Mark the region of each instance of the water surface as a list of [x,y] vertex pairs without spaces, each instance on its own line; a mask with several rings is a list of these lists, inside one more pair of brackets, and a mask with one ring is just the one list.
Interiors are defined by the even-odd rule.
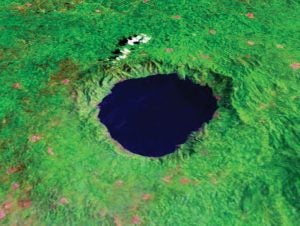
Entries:
[[179,144],[184,143],[192,132],[198,130],[203,124],[211,119],[217,107],[217,102],[210,87],[197,85],[189,80],[183,80],[179,78],[177,74],[170,74],[166,75],[158,74],[142,78],[126,80],[116,84],[112,89],[110,94],[105,97],[99,105],[100,109],[99,118],[102,123],[106,126],[110,133],[112,138],[119,142],[124,148],[133,153],[145,156],[158,157],[174,152]]

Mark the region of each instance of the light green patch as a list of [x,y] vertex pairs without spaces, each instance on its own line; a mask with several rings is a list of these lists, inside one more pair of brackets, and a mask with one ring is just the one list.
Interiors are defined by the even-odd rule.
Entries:
[[[120,222],[124,225],[129,225],[133,216],[138,215],[143,225],[299,225],[300,163],[299,121],[300,97],[299,69],[292,69],[291,64],[300,62],[299,3],[293,0],[209,1],[159,0],[139,1],[49,1],[35,0],[29,5],[23,0],[14,1],[2,0],[0,9],[0,204],[12,199],[13,206],[0,223],[6,225],[20,224],[37,225],[113,225]],[[221,99],[217,117],[205,126],[204,130],[193,133],[188,142],[182,145],[179,151],[160,159],[151,159],[125,153],[120,146],[113,142],[104,126],[97,119],[98,110],[97,105],[116,83],[123,79],[142,77],[156,73],[168,73],[177,71],[182,79],[189,78],[200,84],[209,84]],[[122,37],[143,33],[152,37],[149,43],[136,47],[127,59],[115,64],[105,61],[117,47],[117,43]],[[28,208],[18,207],[17,201],[31,199],[33,204]],[[35,134],[42,138],[34,143],[29,140]],[[11,188],[14,182],[20,184],[20,188],[15,191]],[[151,200],[143,200],[143,194],[151,194]],[[10,174],[6,173],[13,167],[17,167],[18,171]],[[250,12],[254,14],[253,20],[245,15]],[[20,89],[13,88],[14,83],[20,83]],[[61,198],[69,202],[61,205]],[[66,78],[70,83],[64,84]]]

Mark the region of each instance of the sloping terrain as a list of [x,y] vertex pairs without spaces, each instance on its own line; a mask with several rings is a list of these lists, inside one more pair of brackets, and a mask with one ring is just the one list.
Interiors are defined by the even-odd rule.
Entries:
[[[0,8],[0,225],[129,225],[133,224],[182,226],[205,225],[299,225],[300,197],[300,119],[300,79],[300,3],[296,0],[192,0],[188,1],[182,0],[91,0],[81,1],[45,0],[20,1],[2,0]],[[194,133],[190,138],[177,152],[160,159],[147,158],[127,153],[122,147],[112,140],[104,125],[99,122],[97,106],[115,84],[124,79],[143,77],[152,74],[178,72],[182,78],[188,77],[196,83],[209,85],[220,99],[218,111],[212,121],[201,130]],[[122,39],[139,34],[145,34],[152,38],[148,43],[132,46],[128,57],[114,62],[110,60]]]

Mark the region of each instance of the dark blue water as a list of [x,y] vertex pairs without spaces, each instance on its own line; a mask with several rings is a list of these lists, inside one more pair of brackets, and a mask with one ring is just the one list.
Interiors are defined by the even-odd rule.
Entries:
[[198,130],[203,124],[211,119],[217,107],[217,101],[213,95],[212,91],[209,87],[197,85],[188,80],[182,80],[175,74],[163,75],[159,74],[143,78],[126,80],[115,85],[111,90],[111,94],[107,95],[99,105],[100,109],[99,118],[102,123],[108,128],[112,138],[119,142],[123,147],[131,152],[145,156],[159,157],[174,152],[179,144],[184,143],[192,131]]

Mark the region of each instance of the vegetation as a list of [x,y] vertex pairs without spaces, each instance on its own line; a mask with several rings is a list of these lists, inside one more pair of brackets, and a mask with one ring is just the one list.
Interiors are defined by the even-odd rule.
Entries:
[[[0,8],[0,167],[0,224],[7,225],[164,225],[299,225],[300,197],[300,129],[299,110],[300,35],[299,0],[246,0],[242,1],[178,0],[97,0],[74,1],[56,0],[33,0],[29,2],[18,0],[2,0]],[[97,105],[116,82],[124,79],[146,76],[157,72],[166,73],[178,71],[182,78],[189,77],[199,84],[209,84],[220,98],[218,111],[213,120],[200,131],[194,133],[186,143],[175,153],[160,159],[155,159],[129,154],[111,139],[105,127],[99,122]],[[121,39],[141,33],[147,34],[152,39],[147,43],[132,47],[129,57],[114,63],[109,60]]]

